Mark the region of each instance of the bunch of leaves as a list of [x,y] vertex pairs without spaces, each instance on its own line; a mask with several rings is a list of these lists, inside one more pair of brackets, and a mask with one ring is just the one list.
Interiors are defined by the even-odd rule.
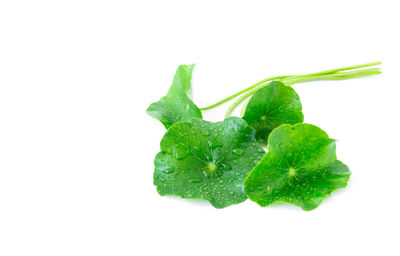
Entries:
[[[350,175],[348,167],[336,159],[335,142],[322,130],[314,125],[302,123],[304,118],[299,96],[290,85],[297,83],[318,80],[340,80],[380,74],[380,68],[365,68],[380,64],[380,62],[365,64],[329,70],[303,75],[290,75],[270,77],[252,85],[208,107],[198,108],[191,99],[191,78],[194,65],[180,65],[168,93],[157,102],[151,104],[147,110],[148,114],[157,119],[168,129],[161,142],[161,152],[156,155],[155,162],[154,183],[160,195],[173,195],[185,198],[207,200],[216,208],[222,208],[242,202],[248,197],[263,207],[278,202],[286,202],[299,206],[305,210],[315,209],[332,191],[346,186]],[[224,121],[214,123],[202,120],[202,111],[214,108],[237,97],[237,100],[228,108]],[[241,118],[229,116],[244,101]],[[266,154],[261,146],[267,146],[268,150]]]

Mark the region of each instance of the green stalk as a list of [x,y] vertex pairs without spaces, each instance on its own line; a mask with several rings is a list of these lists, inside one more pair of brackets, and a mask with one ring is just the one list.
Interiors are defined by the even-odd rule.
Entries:
[[312,73],[304,75],[299,75],[299,77],[304,76],[313,76],[330,74],[337,73],[337,72],[351,70],[363,68],[367,67],[374,66],[382,64],[382,62],[372,62],[370,63],[362,64],[358,65],[350,66],[339,68],[328,70]]
[[291,76],[277,76],[273,77],[267,78],[256,83],[234,94],[216,103],[206,107],[200,108],[200,110],[208,110],[218,106],[240,95],[256,87],[269,81],[278,79],[282,79],[290,77]]
[[[361,77],[365,76],[376,75],[381,73],[380,68],[368,68],[370,69],[365,69],[346,72],[340,72],[331,74],[319,75],[323,72],[320,72],[306,75],[296,76],[292,76],[281,80],[285,85],[289,86],[295,83],[305,82],[319,80],[342,80]],[[226,113],[225,118],[230,116],[236,107],[245,100],[252,95],[259,89],[260,89],[268,84],[264,84],[256,88],[251,89],[236,100],[228,109]],[[323,71],[324,73],[328,71]]]
[[342,71],[357,69],[367,67],[373,66],[381,64],[381,62],[371,62],[373,63],[369,63],[358,65],[350,66],[339,68],[322,71],[303,75],[289,76],[277,76],[268,78],[260,81],[234,94],[216,103],[206,107],[200,108],[200,110],[208,110],[218,106],[234,98],[255,88],[266,83],[266,82],[278,79],[293,78],[307,77],[323,75],[332,74]]
[[342,80],[361,77],[365,76],[376,75],[381,73],[380,68],[368,68],[370,69],[365,69],[347,72],[342,72],[326,75],[305,76],[301,77],[302,76],[296,77],[292,77],[285,79],[280,80],[286,85],[289,86],[295,83],[306,82],[310,81],[323,80]]
[[225,115],[225,118],[229,117],[233,111],[239,104],[245,100],[250,96],[254,94],[257,90],[265,86],[262,86],[258,88],[255,88],[251,90],[244,94],[235,101],[228,109]]

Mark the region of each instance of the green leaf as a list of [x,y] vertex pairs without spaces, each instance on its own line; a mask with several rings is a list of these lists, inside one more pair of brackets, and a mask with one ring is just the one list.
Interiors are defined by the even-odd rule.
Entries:
[[256,129],[256,138],[261,144],[266,144],[269,134],[277,127],[283,124],[294,124],[303,122],[302,106],[298,95],[293,88],[286,86],[281,82],[277,81],[273,81],[266,86],[258,90],[252,97],[248,103],[242,118],[251,126]]
[[222,208],[245,201],[247,197],[244,192],[244,181],[250,171],[262,157],[265,153],[263,149],[255,144],[255,131],[244,120],[236,117],[230,117],[221,122],[209,122],[199,119],[193,119],[187,122],[180,122],[173,125],[168,129],[161,142],[161,148],[162,152],[158,153],[155,159],[154,185],[158,186],[157,190],[160,195],[174,195],[186,198],[208,200],[215,208]]
[[189,120],[193,118],[202,118],[202,114],[200,109],[194,104],[190,97],[191,93],[191,82],[192,72],[194,65],[180,65],[177,70],[172,84],[166,96],[162,97],[159,101],[151,104],[148,108],[146,112],[151,116],[161,121],[161,122],[165,127],[167,129],[176,122]]
[[311,210],[316,208],[323,200],[328,195],[333,191],[346,186],[350,176],[350,172],[347,166],[336,159],[335,146],[335,141],[329,138],[325,132],[316,126],[309,124],[297,124],[295,125],[283,125],[275,129],[270,135],[268,141],[268,152],[251,172],[245,182],[245,191],[249,198],[264,207],[279,201],[286,202],[299,206],[305,210]]

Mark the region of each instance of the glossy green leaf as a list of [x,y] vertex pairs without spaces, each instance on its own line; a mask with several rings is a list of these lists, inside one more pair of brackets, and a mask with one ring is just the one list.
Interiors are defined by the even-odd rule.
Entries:
[[161,121],[161,122],[165,127],[167,129],[176,122],[189,120],[193,118],[202,118],[202,114],[200,110],[193,102],[190,97],[191,93],[191,82],[192,72],[194,65],[180,65],[177,70],[172,84],[166,96],[162,97],[158,102],[153,103],[148,107],[147,112],[151,116]]
[[277,127],[283,124],[294,124],[303,122],[302,106],[298,95],[293,88],[286,86],[281,81],[273,81],[266,86],[258,90],[252,97],[248,103],[244,112],[243,119],[246,120],[249,125],[256,129],[256,138],[261,144],[266,144],[269,134]]
[[270,135],[268,141],[268,152],[251,172],[245,182],[245,191],[249,198],[257,203],[261,206],[266,206],[279,201],[286,202],[299,206],[305,210],[311,210],[317,207],[323,200],[327,196],[333,191],[346,186],[350,176],[350,172],[347,166],[336,159],[335,146],[335,140],[329,138],[325,132],[316,126],[309,124],[297,124],[295,125],[283,125],[275,129]]
[[265,154],[264,150],[255,143],[255,131],[242,119],[235,117],[230,117],[221,122],[209,122],[199,119],[193,119],[187,122],[180,122],[171,126],[164,136],[161,142],[161,152],[156,155],[155,162],[154,182],[160,195],[174,195],[186,198],[208,200],[215,208],[222,208],[245,201],[247,197],[243,188],[244,181],[250,171]]

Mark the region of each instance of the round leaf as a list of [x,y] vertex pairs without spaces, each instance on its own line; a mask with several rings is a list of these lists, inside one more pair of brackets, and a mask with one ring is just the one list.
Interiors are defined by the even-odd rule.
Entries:
[[175,195],[187,198],[208,200],[215,208],[222,208],[245,201],[247,197],[244,192],[244,181],[250,171],[262,157],[265,153],[263,149],[255,144],[255,131],[243,120],[236,117],[230,117],[221,122],[214,123],[196,119],[186,122],[179,122],[170,127],[161,142],[161,152],[156,155],[155,162],[154,182],[160,195]]
[[202,114],[200,109],[194,104],[190,97],[191,95],[191,82],[192,72],[194,65],[180,65],[177,70],[172,84],[166,96],[162,97],[159,101],[151,104],[146,111],[149,115],[159,120],[164,126],[167,129],[173,124],[180,121],[185,121],[189,120],[193,118],[202,118]]
[[260,143],[266,144],[269,134],[277,127],[283,124],[294,124],[303,122],[302,106],[298,95],[293,88],[289,87],[278,81],[274,81],[258,90],[252,97],[248,103],[244,113],[243,118],[251,126],[256,129],[256,138]]
[[317,207],[323,200],[328,195],[335,190],[346,186],[350,176],[350,172],[347,166],[336,159],[335,146],[335,141],[329,138],[325,132],[316,126],[309,124],[297,124],[295,125],[283,125],[274,130],[269,136],[268,145],[268,152],[251,172],[245,182],[245,191],[249,198],[257,203],[261,206],[266,206],[279,201],[291,203],[301,207],[305,210],[311,210]]

